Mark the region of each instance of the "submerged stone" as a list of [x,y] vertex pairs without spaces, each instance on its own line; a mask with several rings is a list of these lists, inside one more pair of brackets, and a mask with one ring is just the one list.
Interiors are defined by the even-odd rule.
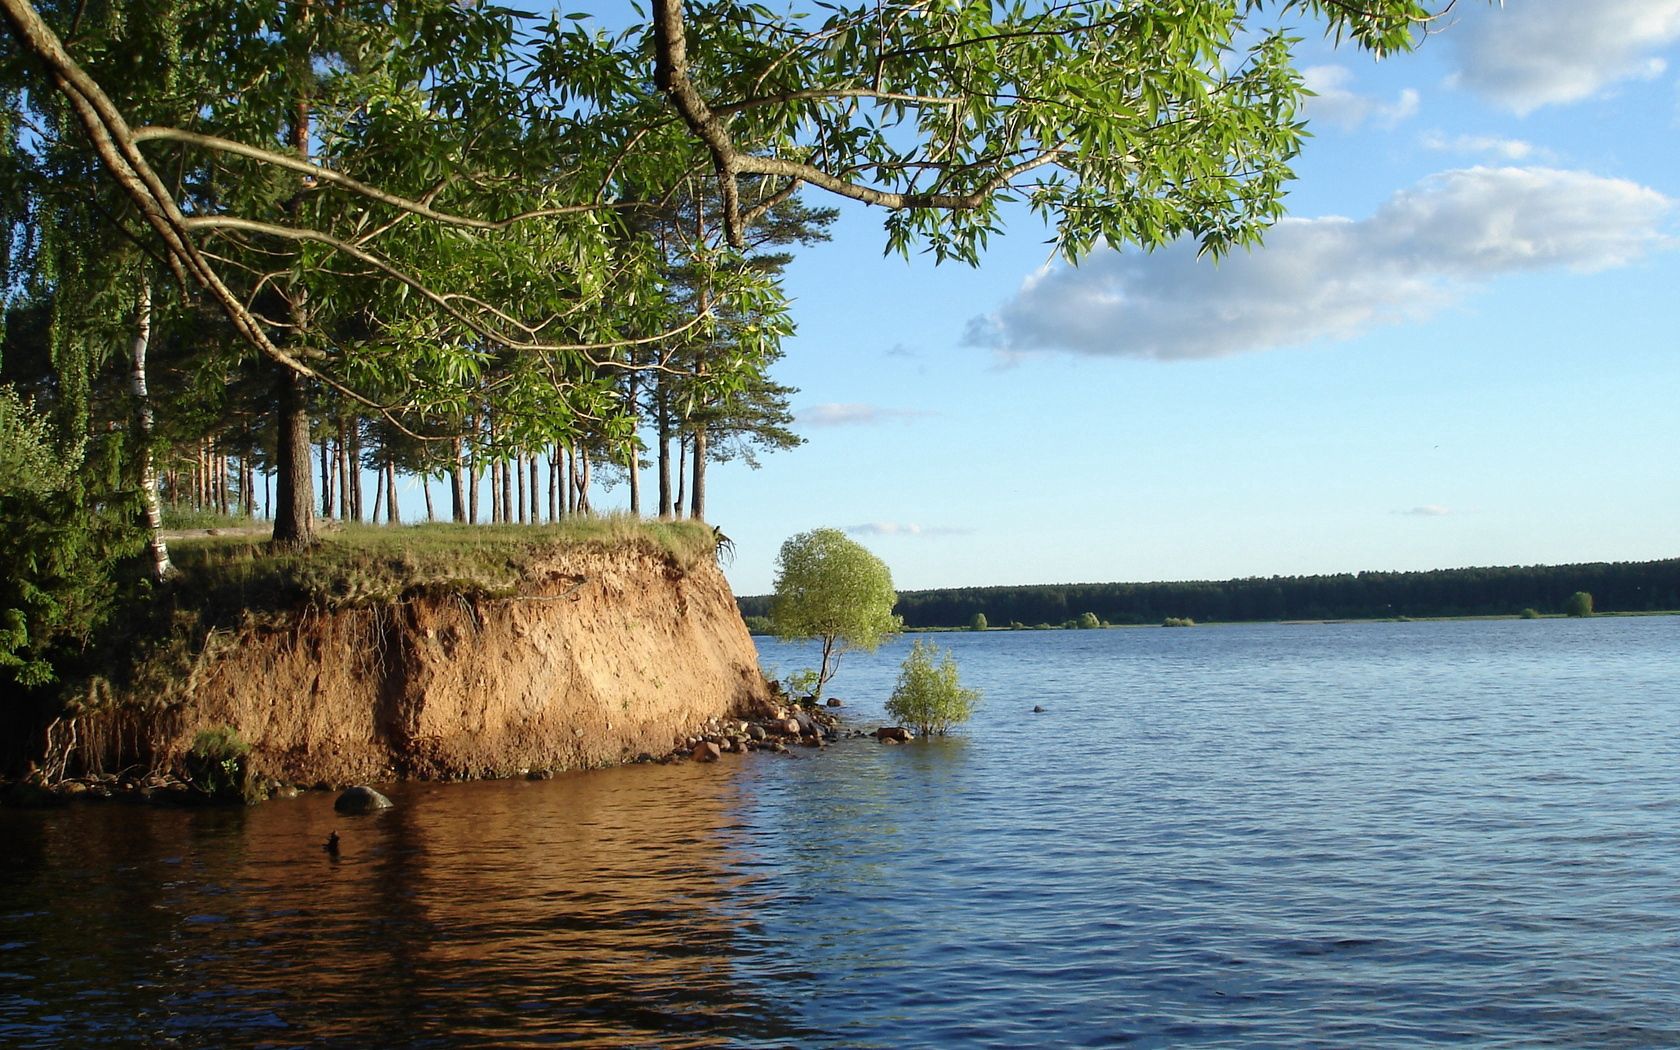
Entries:
[[342,813],[358,814],[393,808],[392,800],[370,787],[358,784],[347,789],[339,795],[334,804],[335,810]]

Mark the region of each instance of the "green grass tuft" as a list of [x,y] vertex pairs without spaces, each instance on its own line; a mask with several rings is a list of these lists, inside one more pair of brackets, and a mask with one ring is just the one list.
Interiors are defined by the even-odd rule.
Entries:
[[324,534],[317,544],[303,551],[273,549],[263,536],[238,535],[207,536],[171,541],[171,554],[181,576],[174,589],[189,604],[198,605],[214,619],[229,608],[259,611],[299,607],[345,608],[385,603],[420,593],[444,592],[466,596],[505,597],[517,593],[528,570],[537,559],[567,547],[636,548],[687,572],[713,556],[715,543],[712,528],[696,522],[647,522],[626,515],[596,517],[544,526],[427,524],[395,527],[349,526]]

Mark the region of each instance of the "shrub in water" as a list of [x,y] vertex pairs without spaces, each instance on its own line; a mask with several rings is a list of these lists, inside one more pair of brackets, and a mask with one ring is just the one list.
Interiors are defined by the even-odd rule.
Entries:
[[250,777],[247,765],[249,746],[232,727],[223,726],[216,729],[199,731],[186,758],[187,774],[195,788],[210,799],[221,801],[257,802],[261,800],[261,794]]
[[944,735],[950,726],[968,720],[980,696],[979,692],[961,687],[956,666],[949,652],[942,652],[934,644],[917,641],[903,663],[895,689],[886,706],[887,713],[903,724],[914,726],[925,736],[934,733]]

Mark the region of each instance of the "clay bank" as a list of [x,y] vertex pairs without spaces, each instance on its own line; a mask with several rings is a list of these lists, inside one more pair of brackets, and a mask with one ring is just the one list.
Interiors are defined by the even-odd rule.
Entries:
[[491,586],[431,570],[408,549],[386,552],[408,578],[398,587],[323,601],[321,596],[355,589],[343,579],[297,586],[303,599],[258,611],[238,603],[201,601],[190,615],[174,608],[171,638],[135,644],[132,663],[92,682],[83,696],[34,728],[31,778],[50,783],[70,777],[181,774],[201,733],[233,730],[249,748],[245,760],[250,777],[269,784],[335,785],[406,778],[492,777],[610,765],[683,747],[727,720],[766,719],[777,714],[774,697],[757,667],[756,652],[712,551],[709,531],[692,526],[684,545],[661,544],[635,536],[600,542],[521,540],[508,556],[491,558],[503,575]]

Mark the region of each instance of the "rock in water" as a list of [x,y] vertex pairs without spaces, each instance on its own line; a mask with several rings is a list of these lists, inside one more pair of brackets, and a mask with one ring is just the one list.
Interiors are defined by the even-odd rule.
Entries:
[[875,735],[878,741],[885,743],[909,743],[913,736],[909,729],[902,727],[882,727],[877,729]]
[[358,785],[347,789],[339,795],[334,805],[335,810],[342,813],[361,814],[373,812],[384,809],[391,808],[393,804],[390,799],[370,787]]

